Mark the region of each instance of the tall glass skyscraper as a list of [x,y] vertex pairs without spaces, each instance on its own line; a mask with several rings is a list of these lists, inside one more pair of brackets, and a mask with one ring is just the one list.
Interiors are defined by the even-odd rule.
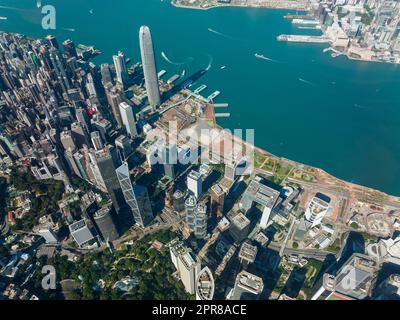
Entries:
[[142,62],[145,81],[146,89],[149,101],[150,106],[154,109],[161,104],[161,100],[160,96],[158,78],[156,69],[156,65],[152,40],[150,30],[147,26],[141,26],[139,33],[140,46]]
[[120,163],[116,149],[112,146],[109,145],[104,148],[100,150],[95,152],[95,157],[99,171],[101,175],[104,184],[110,196],[115,209],[118,212],[125,204],[118,178],[115,171],[115,166]]
[[125,200],[131,209],[135,222],[143,228],[147,226],[151,221],[153,219],[153,215],[150,201],[147,190],[145,187],[132,184],[129,171],[128,165],[125,161],[121,166],[117,168],[116,172]]
[[113,60],[114,62],[117,79],[118,82],[125,88],[126,85],[128,80],[128,70],[125,57],[123,53],[119,51],[118,54],[113,56]]

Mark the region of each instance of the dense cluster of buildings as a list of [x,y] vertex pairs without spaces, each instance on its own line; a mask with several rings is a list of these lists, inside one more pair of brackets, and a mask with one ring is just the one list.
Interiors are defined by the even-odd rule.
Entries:
[[395,63],[400,63],[400,5],[398,1],[392,0],[385,1],[375,0],[310,0],[312,14],[316,17],[322,28],[325,34],[331,41],[333,47],[346,53],[350,58]]
[[[112,205],[108,205],[89,215],[97,229],[105,229],[103,239],[116,240],[121,229],[121,225],[130,222],[145,228],[152,220],[153,216],[148,193],[145,187],[137,185],[131,179],[130,169],[127,162],[134,151],[131,144],[140,133],[137,110],[140,108],[129,97],[128,87],[132,85],[134,76],[138,73],[144,72],[149,99],[148,104],[153,109],[160,105],[160,96],[150,32],[146,26],[140,29],[140,41],[144,67],[135,66],[129,70],[125,56],[121,51],[113,57],[114,65],[102,64],[100,69],[89,61],[87,56],[78,53],[72,40],[65,41],[60,45],[55,37],[49,35],[44,41],[30,39],[21,35],[5,33],[0,33],[0,88],[0,120],[1,124],[0,149],[2,171],[10,173],[13,167],[28,168],[37,180],[53,179],[62,181],[69,193],[75,192],[69,177],[74,176],[85,181],[104,194],[105,200],[110,199]],[[85,228],[85,219],[77,221],[68,221],[72,236]],[[89,232],[82,232],[86,235],[74,237],[79,245],[89,242]]]
[[[58,211],[38,216],[32,229],[23,237],[12,233],[17,221],[31,214],[33,197],[30,190],[18,191],[11,184],[7,190],[13,206],[0,229],[13,255],[5,260],[0,256],[0,276],[8,280],[0,294],[9,299],[34,299],[38,297],[18,288],[14,280],[21,273],[26,284],[36,271],[36,263],[26,264],[31,254],[50,257],[59,254],[67,256],[69,261],[76,261],[76,252],[89,252],[93,249],[114,251],[114,245],[126,233],[150,234],[156,229],[167,229],[173,226],[178,238],[167,244],[177,280],[181,281],[186,292],[200,300],[225,299],[265,299],[271,296],[273,289],[268,286],[268,268],[275,271],[281,260],[302,267],[307,266],[307,259],[301,256],[305,251],[316,255],[333,243],[335,229],[327,221],[337,210],[337,199],[313,190],[304,202],[304,190],[299,183],[287,181],[277,184],[263,174],[241,171],[251,160],[246,155],[232,156],[222,164],[193,162],[194,147],[150,135],[159,125],[158,116],[172,106],[164,107],[162,97],[172,89],[176,95],[186,86],[175,88],[173,82],[163,82],[157,70],[150,30],[144,26],[138,30],[142,63],[129,67],[129,61],[121,51],[113,56],[113,64],[103,64],[99,67],[90,61],[90,53],[78,53],[72,40],[66,40],[60,46],[56,37],[48,36],[43,40],[34,40],[18,34],[0,33],[0,173],[7,178],[20,174],[30,175],[38,181],[57,180],[63,184],[65,192],[57,201]],[[338,1],[331,2],[313,1],[312,5],[327,33],[337,32],[336,46],[369,48],[378,60],[394,62],[399,56],[398,3],[394,1]],[[394,236],[368,247],[368,255],[353,254],[336,272],[327,273],[314,295],[313,299],[363,299],[370,298],[380,263],[388,261],[399,264],[399,238]],[[381,285],[380,297],[384,297],[390,287],[400,283],[394,275]],[[118,281],[122,291],[128,291],[137,284],[137,279],[126,279]],[[282,291],[278,299],[297,298],[294,294]],[[37,247],[28,254],[23,250],[37,243]],[[76,251],[60,248],[60,244],[75,247]],[[285,247],[300,253],[285,255]],[[367,22],[365,12],[372,17]]]

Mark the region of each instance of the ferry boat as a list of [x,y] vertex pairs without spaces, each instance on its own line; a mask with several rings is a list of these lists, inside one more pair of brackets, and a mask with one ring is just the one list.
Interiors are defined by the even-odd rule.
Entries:
[[198,94],[199,93],[206,89],[207,87],[208,86],[204,84],[202,85],[195,90],[194,92]]
[[214,99],[215,98],[219,95],[220,95],[220,91],[216,90],[218,91],[213,92],[210,96],[208,96],[207,100],[209,100],[209,101]]

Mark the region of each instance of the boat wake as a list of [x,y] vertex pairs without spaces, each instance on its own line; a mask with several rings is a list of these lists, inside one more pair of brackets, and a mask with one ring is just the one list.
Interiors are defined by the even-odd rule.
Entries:
[[9,6],[0,6],[0,9],[5,9],[19,11],[23,11],[23,9]]
[[187,58],[187,60],[183,62],[174,62],[170,60],[167,56],[165,52],[163,52],[162,50],[161,55],[165,61],[166,61],[170,64],[175,65],[183,65],[188,63],[194,60],[193,57],[191,57]]
[[361,109],[368,109],[368,107],[361,105],[360,105],[356,103],[355,102],[354,107]]
[[77,31],[73,28],[61,28],[66,31],[74,32]]
[[309,81],[305,80],[301,78],[298,78],[298,80],[306,84],[314,86],[315,84]]
[[213,57],[211,55],[207,55],[209,56],[209,63],[205,70],[208,71],[211,69],[213,62]]
[[265,57],[267,56],[255,54],[256,57],[264,60],[276,63],[282,63],[279,61],[271,58]]
[[234,38],[226,34],[222,33],[210,28],[208,28],[208,31],[217,35],[224,37],[228,39],[232,39]]

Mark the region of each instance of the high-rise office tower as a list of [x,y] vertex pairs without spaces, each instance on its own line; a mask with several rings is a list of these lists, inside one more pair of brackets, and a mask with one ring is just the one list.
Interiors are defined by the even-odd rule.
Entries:
[[97,96],[97,92],[93,77],[90,73],[87,76],[86,86],[86,90],[89,96]]
[[101,77],[103,86],[107,85],[105,84],[109,84],[113,85],[113,82],[110,69],[109,64],[105,63],[103,64],[101,64]]
[[83,154],[79,151],[78,151],[73,154],[73,156],[74,160],[79,172],[79,176],[83,179],[88,180],[88,176],[86,170],[85,160]]
[[73,138],[71,130],[65,130],[60,133],[60,140],[62,145],[65,150],[70,149],[68,148],[76,149],[77,147]]
[[49,49],[49,56],[55,72],[58,80],[65,94],[66,93],[67,93],[70,88],[70,83],[66,73],[65,68],[63,63],[64,61],[59,51],[56,47],[53,47]]
[[108,192],[106,187],[102,176],[99,168],[97,164],[96,153],[95,149],[90,149],[88,154],[90,162],[89,163],[89,168],[93,175],[93,178],[92,182],[100,189],[104,192]]
[[122,93],[114,86],[109,82],[105,84],[104,85],[104,89],[106,93],[107,101],[110,106],[114,116],[114,118],[117,123],[118,128],[122,128],[122,122],[121,115],[119,109],[119,105],[123,100]]
[[130,176],[128,164],[125,161],[121,166],[116,169],[116,173],[126,202],[132,210],[133,217],[136,223],[143,228],[147,226],[151,221],[153,219],[153,215],[150,201],[146,187],[134,185],[133,186]]
[[195,219],[195,213],[197,205],[197,201],[196,198],[192,195],[188,197],[185,202],[186,218],[186,222],[190,230],[192,230],[194,229]]
[[189,192],[193,195],[198,199],[200,196],[202,192],[202,177],[200,173],[196,171],[192,170],[189,174],[187,178],[187,186],[189,190]]
[[219,184],[215,184],[211,189],[211,214],[220,217],[222,216],[224,212],[225,194],[224,190],[222,188]]
[[250,229],[250,221],[246,216],[239,212],[239,213],[234,216],[231,220],[229,231],[232,237],[237,244],[242,242],[245,238],[246,239],[249,233]]
[[117,88],[110,83],[105,83],[104,86],[108,103],[111,107],[114,117],[117,123],[118,128],[121,128],[123,124],[122,123],[122,122],[119,105],[123,100],[123,97],[121,92],[117,90]]
[[84,146],[82,145],[89,145],[87,134],[84,128],[80,122],[73,122],[71,126],[71,134],[75,143],[79,150],[80,149]]
[[77,56],[77,52],[75,46],[75,45],[69,38],[62,43],[63,44],[64,52],[69,58],[74,57],[76,58]]
[[185,288],[185,291],[191,294],[195,294],[196,290],[196,283],[197,277],[201,270],[201,264],[193,254],[189,248],[185,247],[183,243],[177,239],[170,242],[170,253],[171,259],[179,274],[181,280]]
[[204,204],[197,204],[197,199],[192,195],[187,198],[185,203],[186,213],[186,222],[191,232],[193,232],[195,237],[199,239],[204,239],[207,233],[207,206]]
[[176,145],[166,145],[162,151],[161,158],[162,156],[162,162],[164,167],[164,171],[165,175],[172,179],[176,178],[175,177],[175,172],[177,161],[177,154],[178,154]]
[[185,208],[185,203],[184,194],[179,190],[177,190],[173,195],[173,206],[174,210],[178,212],[182,212]]
[[64,154],[67,161],[68,166],[71,172],[72,173],[73,173],[81,178],[83,178],[75,161],[74,154],[76,151],[77,150],[72,147],[70,147],[65,150]]
[[126,131],[130,138],[134,138],[138,135],[135,118],[132,105],[129,105],[129,104],[125,102],[121,102],[119,106],[122,122],[126,130]]
[[160,106],[161,102],[156,66],[154,51],[150,30],[147,26],[142,26],[139,32],[140,46],[142,62],[145,81],[146,89],[150,106],[155,110],[156,107]]
[[264,288],[264,284],[262,278],[259,277],[246,271],[241,271],[236,278],[235,285],[228,297],[229,300],[257,300],[262,292]]
[[112,146],[109,145],[104,148],[100,150],[95,152],[97,165],[101,175],[102,179],[107,190],[110,196],[115,209],[118,212],[120,208],[125,205],[123,196],[122,192],[117,175],[115,171],[115,168],[118,163],[119,158],[117,154],[116,149]]
[[207,205],[205,204],[198,204],[195,211],[194,231],[193,229],[194,236],[198,239],[203,239],[206,237],[207,233],[207,221],[208,217],[207,212]]
[[117,149],[120,153],[121,157],[121,159],[126,159],[133,151],[131,140],[127,137],[123,135],[119,135],[115,140],[115,145]]
[[91,140],[94,147],[96,151],[97,151],[103,148],[103,142],[100,133],[98,131],[95,131],[91,132]]
[[59,46],[56,38],[53,35],[49,35],[45,37],[46,41],[50,47],[54,48],[59,49]]
[[122,85],[124,88],[127,84],[128,78],[128,69],[126,63],[125,55],[121,52],[119,50],[118,54],[113,56],[113,58],[116,74],[117,79],[118,83]]
[[94,221],[98,229],[98,231],[102,237],[104,241],[113,241],[117,239],[118,239],[119,235],[117,230],[116,225],[113,220],[111,213],[112,208],[111,207],[111,203],[109,203],[98,210],[93,216]]
[[225,164],[225,175],[224,173],[225,178],[230,179],[228,180],[234,181],[236,176],[236,163],[233,161],[231,161]]

